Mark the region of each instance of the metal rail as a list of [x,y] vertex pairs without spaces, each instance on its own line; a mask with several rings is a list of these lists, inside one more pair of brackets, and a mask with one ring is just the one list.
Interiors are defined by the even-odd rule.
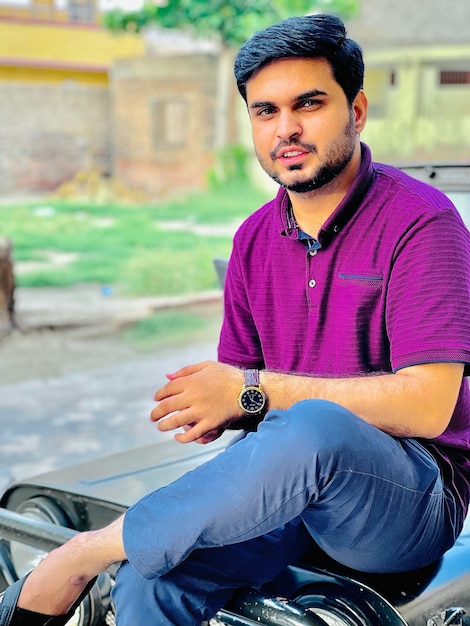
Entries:
[[75,535],[78,531],[53,524],[30,519],[15,512],[0,508],[0,538],[18,542],[36,547],[45,551],[50,551],[65,543]]

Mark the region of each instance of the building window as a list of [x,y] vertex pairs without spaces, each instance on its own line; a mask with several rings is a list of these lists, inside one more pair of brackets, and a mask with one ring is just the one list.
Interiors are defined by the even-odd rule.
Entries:
[[96,19],[96,12],[94,0],[68,0],[68,17],[71,22],[80,23],[94,23]]
[[173,99],[158,99],[151,102],[153,144],[156,148],[167,147],[180,147],[188,144],[188,113],[190,109],[189,102],[185,99],[171,100]]
[[54,15],[54,5],[52,0],[34,0],[31,4],[31,12],[34,18],[45,19],[52,19]]
[[470,85],[470,71],[458,70],[440,70],[440,85]]

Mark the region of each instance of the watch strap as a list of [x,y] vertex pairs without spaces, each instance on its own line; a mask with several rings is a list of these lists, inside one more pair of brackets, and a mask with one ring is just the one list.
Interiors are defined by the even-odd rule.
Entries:
[[259,370],[255,369],[249,369],[245,370],[245,386],[248,387],[260,387],[260,375]]

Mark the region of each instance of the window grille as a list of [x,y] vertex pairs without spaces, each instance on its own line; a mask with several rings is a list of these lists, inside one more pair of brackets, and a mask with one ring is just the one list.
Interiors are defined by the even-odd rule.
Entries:
[[470,71],[462,70],[440,70],[440,85],[470,85]]

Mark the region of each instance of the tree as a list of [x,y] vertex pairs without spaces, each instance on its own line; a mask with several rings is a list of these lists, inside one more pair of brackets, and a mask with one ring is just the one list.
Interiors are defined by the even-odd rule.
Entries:
[[319,12],[335,13],[345,19],[350,18],[357,9],[358,0],[187,0],[147,0],[139,10],[125,11],[121,9],[113,9],[104,15],[104,25],[113,31],[131,30],[137,32],[152,24],[157,24],[164,28],[192,31],[196,36],[217,38],[223,47],[237,47],[256,31],[274,22],[290,16]]
[[277,21],[293,15],[303,15],[314,12],[334,13],[346,19],[354,15],[359,0],[145,0],[141,9],[133,11],[125,11],[121,9],[114,9],[104,15],[104,25],[114,32],[129,31],[139,32],[153,24],[164,28],[190,31],[196,36],[219,40],[221,52],[219,57],[217,107],[215,138],[216,149],[226,145],[226,125],[233,51],[255,32]]

